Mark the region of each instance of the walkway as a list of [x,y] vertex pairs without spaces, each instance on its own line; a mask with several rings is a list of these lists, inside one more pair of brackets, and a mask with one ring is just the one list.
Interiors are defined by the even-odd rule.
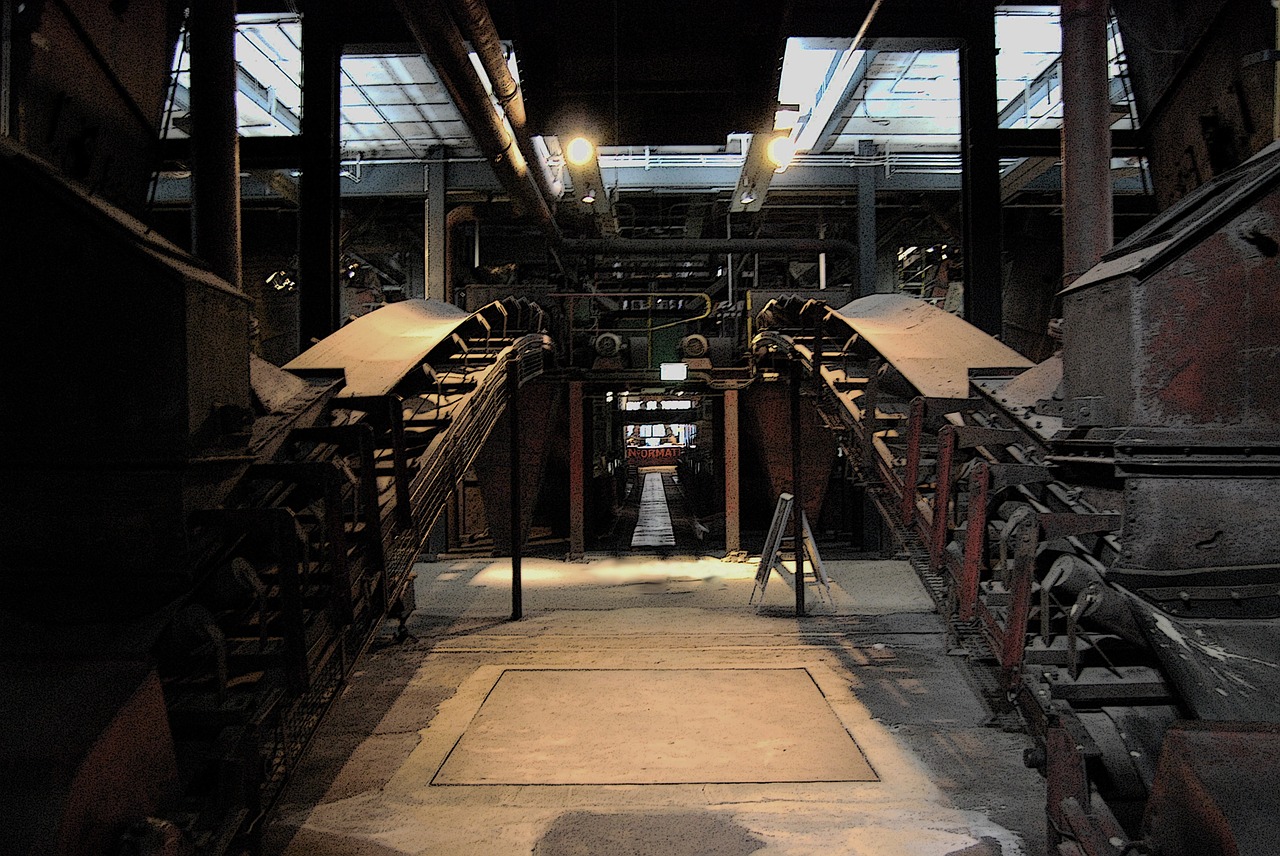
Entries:
[[528,856],[979,856],[1040,854],[1044,845],[1044,782],[1021,762],[1029,738],[994,719],[959,657],[949,654],[931,600],[905,562],[826,559],[833,597],[797,620],[789,586],[774,579],[760,608],[749,606],[756,566],[705,558],[596,558],[579,563],[525,559],[525,620],[509,622],[509,562],[474,558],[417,565],[419,608],[408,623],[414,638],[396,645],[388,629],[329,713],[268,825],[266,856]]
[[630,543],[632,548],[674,547],[676,542],[662,474],[658,472],[647,472],[642,474],[643,483],[636,526]]

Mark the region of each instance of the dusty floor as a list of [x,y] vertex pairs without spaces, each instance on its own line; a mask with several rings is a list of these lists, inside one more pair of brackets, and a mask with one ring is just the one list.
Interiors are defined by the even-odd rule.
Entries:
[[907,564],[894,561],[826,561],[830,592],[809,589],[811,616],[795,619],[793,591],[775,574],[759,604],[751,606],[756,566],[709,558],[596,558],[583,564],[525,559],[524,620],[510,622],[509,564],[503,559],[467,559],[421,564],[416,569],[419,608],[407,623],[413,638],[396,644],[388,627],[336,702],[283,796],[265,833],[267,856],[398,856],[402,854],[582,856],[709,856],[831,854],[858,856],[1032,856],[1044,851],[1044,782],[1021,763],[1027,736],[998,726],[961,659],[948,655],[933,604]]

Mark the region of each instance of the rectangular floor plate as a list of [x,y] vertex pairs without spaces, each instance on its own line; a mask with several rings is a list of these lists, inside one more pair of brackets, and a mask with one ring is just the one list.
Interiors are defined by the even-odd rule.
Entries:
[[878,780],[860,749],[805,668],[764,669],[504,670],[431,783],[437,785],[534,785],[846,782]]

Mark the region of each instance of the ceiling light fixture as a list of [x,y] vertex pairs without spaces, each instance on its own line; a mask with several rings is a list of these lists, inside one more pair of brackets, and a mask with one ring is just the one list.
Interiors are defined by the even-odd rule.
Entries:
[[773,164],[776,172],[783,172],[789,165],[795,154],[795,144],[788,135],[779,135],[770,140],[767,146],[766,152],[769,159]]
[[581,198],[583,203],[590,204],[594,203],[596,196],[595,197],[596,192],[594,188],[589,187]]
[[565,151],[566,157],[570,164],[577,166],[582,166],[588,163],[594,155],[594,147],[591,142],[584,137],[580,136],[571,140]]
[[756,197],[752,189],[749,188],[743,192],[740,198],[742,204],[747,205],[755,201]]

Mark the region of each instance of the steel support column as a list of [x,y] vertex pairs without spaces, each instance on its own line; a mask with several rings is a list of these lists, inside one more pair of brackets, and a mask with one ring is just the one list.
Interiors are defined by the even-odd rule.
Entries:
[[723,397],[724,426],[723,433],[725,509],[725,553],[741,550],[740,512],[739,433],[739,392],[735,389],[725,389]]
[[959,53],[961,101],[961,149],[963,162],[964,276],[964,313],[966,320],[991,335],[1002,333],[1002,235],[1001,194],[997,137],[998,116],[996,78],[995,0],[965,0],[963,7],[965,42]]
[[323,338],[339,327],[340,307],[338,285],[340,202],[339,195],[339,69],[341,50],[337,6],[322,0],[309,0],[302,5],[303,61],[302,175],[300,182],[299,238],[300,316],[300,349],[305,350],[316,340]]
[[1061,7],[1063,116],[1062,139],[1063,283],[1069,284],[1096,264],[1113,243],[1113,205],[1110,169],[1111,146],[1107,30],[1109,0],[1064,0]]
[[192,4],[190,21],[191,81],[191,148],[193,181],[191,214],[193,253],[205,261],[216,274],[237,288],[241,287],[241,236],[239,150],[236,104],[237,66],[235,58],[236,0],[209,0]]
[[512,620],[519,620],[523,617],[522,580],[522,556],[524,535],[521,487],[520,389],[520,361],[513,359],[507,365],[507,376],[509,435],[510,491],[512,598]]
[[[866,296],[877,292],[877,243],[876,188],[878,167],[860,167],[857,171],[857,211],[858,283],[854,294],[849,298]],[[861,145],[859,154],[864,156],[876,154],[875,144],[864,141]]]
[[426,164],[424,174],[427,195],[424,204],[424,259],[426,287],[425,297],[445,301],[453,298],[453,283],[446,281],[448,242],[447,217],[445,207],[446,191],[445,164],[439,160]]
[[571,559],[581,559],[585,553],[585,511],[584,507],[585,485],[584,408],[583,382],[574,381],[569,383],[569,498],[570,502],[569,517],[569,532],[570,536],[569,555]]
[[806,615],[804,561],[805,544],[804,537],[804,522],[805,518],[803,498],[801,487],[802,476],[800,414],[800,389],[802,381],[802,369],[798,360],[791,360],[790,398],[790,428],[789,437],[792,454],[792,492],[793,496],[792,517],[793,547],[795,570],[795,605],[797,617]]

